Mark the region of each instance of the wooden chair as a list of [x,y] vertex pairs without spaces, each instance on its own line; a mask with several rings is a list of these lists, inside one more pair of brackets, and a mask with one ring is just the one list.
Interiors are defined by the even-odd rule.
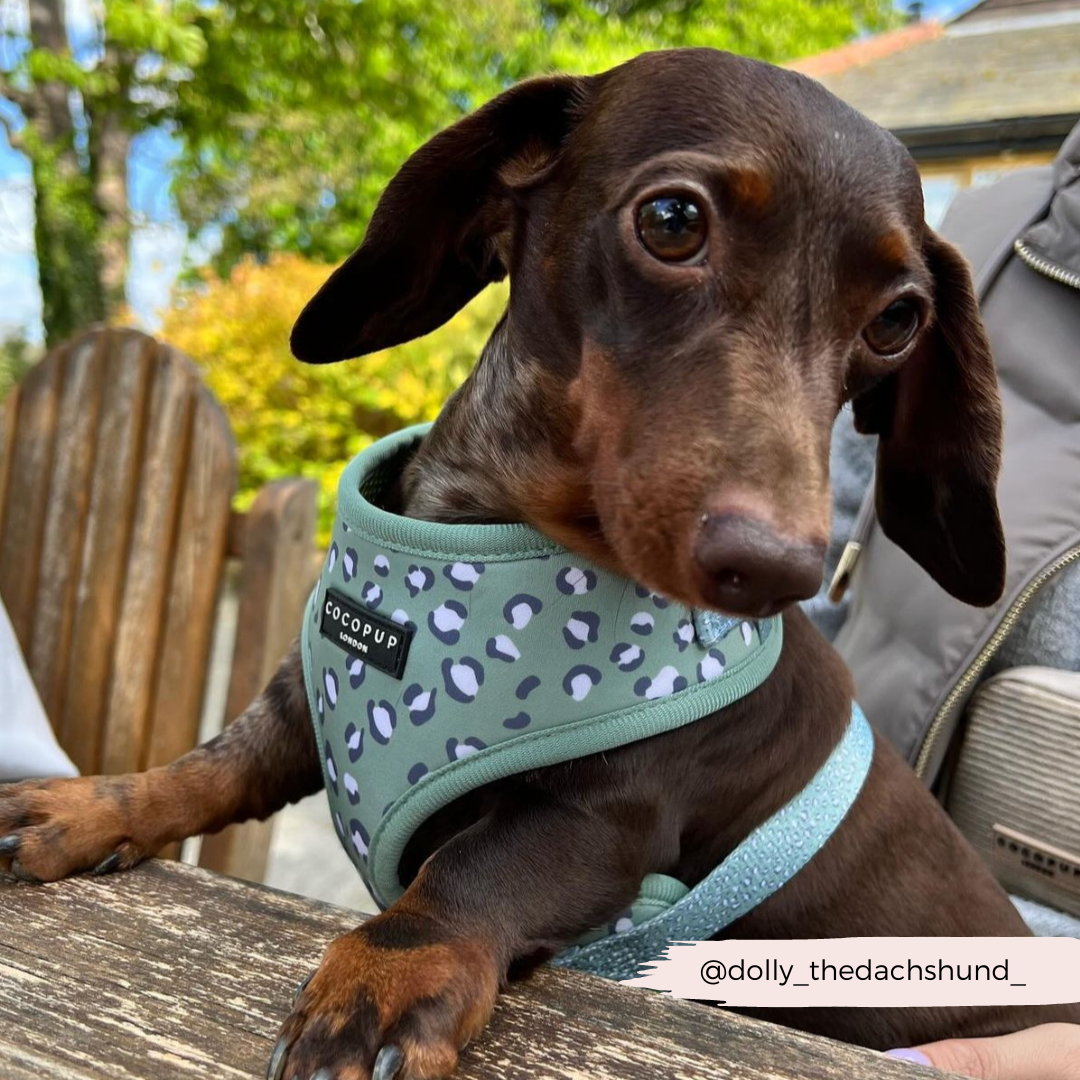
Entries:
[[[217,605],[228,556],[240,558],[238,627],[225,716],[233,719],[261,689],[300,626],[303,602],[312,584],[316,486],[311,481],[284,480],[266,486],[243,516],[229,511],[237,480],[236,450],[226,417],[187,356],[137,331],[96,329],[48,354],[0,406],[0,590],[41,697],[62,746],[83,773],[118,773],[160,766],[196,745]],[[262,879],[270,836],[267,826],[233,828],[203,842],[202,865],[254,880]]]

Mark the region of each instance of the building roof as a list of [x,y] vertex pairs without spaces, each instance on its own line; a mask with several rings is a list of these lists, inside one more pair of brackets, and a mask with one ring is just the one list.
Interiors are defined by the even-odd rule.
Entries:
[[1032,149],[1056,146],[1080,117],[1080,0],[986,0],[949,25],[919,23],[794,63],[792,67],[820,80],[827,88],[877,122],[896,132],[919,157],[992,152],[1005,148]]
[[981,22],[1005,16],[1026,16],[1072,10],[1077,7],[1076,0],[983,0],[951,20],[954,26],[963,23]]

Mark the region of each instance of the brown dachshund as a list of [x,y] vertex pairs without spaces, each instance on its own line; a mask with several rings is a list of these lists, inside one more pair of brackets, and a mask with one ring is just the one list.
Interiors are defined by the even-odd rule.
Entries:
[[[1001,418],[991,357],[964,260],[924,225],[919,174],[896,139],[802,76],[712,50],[652,53],[596,78],[539,78],[509,91],[420,148],[387,188],[363,243],[302,313],[292,337],[297,357],[316,364],[362,355],[435,329],[489,283],[510,274],[512,299],[475,369],[414,456],[390,510],[437,522],[527,522],[568,547],[682,603],[753,617],[784,611],[784,652],[768,681],[722,713],[625,748],[497,782],[460,799],[418,831],[401,861],[406,894],[386,912],[333,943],[294,1004],[271,1062],[272,1078],[433,1078],[452,1072],[460,1047],[483,1029],[501,987],[628,907],[649,871],[696,883],[812,777],[839,739],[851,714],[852,682],[841,660],[794,605],[818,589],[830,519],[828,456],[833,417],[850,400],[861,430],[880,435],[877,503],[883,529],[952,594],[972,604],[990,604],[1003,590],[1004,548],[995,502]],[[323,786],[297,648],[262,695],[226,732],[168,767],[139,775],[25,783],[0,792],[0,860],[22,877],[44,880],[129,867],[173,841],[269,813]],[[731,927],[727,937],[786,938],[864,935],[1026,935],[1026,928],[988,871],[898,755],[879,741],[868,781],[839,831],[793,881]],[[784,1023],[878,1049],[956,1035],[986,1035],[1080,1014],[1073,1008],[794,1009],[766,1014]]]

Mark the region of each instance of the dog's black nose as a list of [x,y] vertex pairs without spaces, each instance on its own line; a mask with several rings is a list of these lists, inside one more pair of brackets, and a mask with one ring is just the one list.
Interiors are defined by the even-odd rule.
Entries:
[[780,536],[764,522],[736,513],[707,514],[703,519],[694,549],[701,591],[711,606],[732,614],[762,617],[773,614],[793,602],[813,596],[821,585],[825,543],[790,540]]

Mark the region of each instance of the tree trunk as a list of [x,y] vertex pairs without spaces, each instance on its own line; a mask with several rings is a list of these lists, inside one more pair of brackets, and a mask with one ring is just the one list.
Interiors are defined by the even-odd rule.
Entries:
[[[89,109],[91,171],[95,201],[101,224],[99,240],[100,278],[106,311],[111,317],[124,302],[130,238],[130,221],[128,205],[127,170],[131,136],[118,109],[106,107],[102,109]],[[132,80],[134,60],[124,55],[110,43],[106,43],[104,65],[116,75],[121,100],[126,100]]]
[[[41,81],[35,87],[36,106],[34,119],[38,125],[42,140],[53,147],[63,140],[70,140],[73,133],[73,124],[68,99],[68,88],[59,81]],[[62,55],[68,51],[68,42],[64,17],[64,0],[29,0],[29,19],[32,46]]]
[[39,282],[42,294],[46,345],[50,348],[74,335],[78,331],[106,319],[106,308],[101,285],[98,246],[100,223],[93,204],[89,181],[72,161],[75,153],[44,146],[31,153],[35,198],[35,236]]
[[[23,141],[31,161],[35,191],[35,234],[47,345],[52,346],[91,324],[103,320],[106,314],[98,248],[101,221],[90,182],[79,161],[67,86],[58,80],[38,80],[25,107],[30,128]],[[33,47],[64,55],[68,50],[63,0],[29,0],[30,31]]]
[[92,117],[92,123],[100,128],[100,136],[96,141],[94,194],[101,221],[99,244],[101,286],[107,311],[111,316],[124,302],[130,238],[130,222],[128,210],[127,166],[131,137],[114,112]]

